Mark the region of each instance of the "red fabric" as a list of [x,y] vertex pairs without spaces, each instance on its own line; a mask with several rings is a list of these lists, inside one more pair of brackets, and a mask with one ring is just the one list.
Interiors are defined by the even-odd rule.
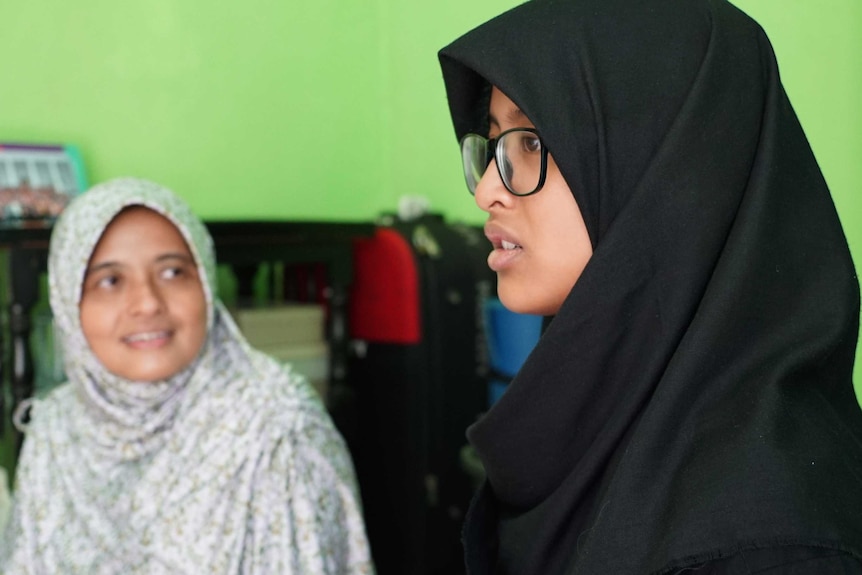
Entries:
[[421,341],[420,301],[417,265],[412,249],[403,236],[391,228],[378,228],[373,238],[355,240],[353,253],[354,275],[350,298],[349,325],[352,338],[368,340],[373,342],[414,344]]

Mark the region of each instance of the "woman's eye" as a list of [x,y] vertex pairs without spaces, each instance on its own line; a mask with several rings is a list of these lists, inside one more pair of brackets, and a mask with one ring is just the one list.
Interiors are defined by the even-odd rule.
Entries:
[[173,279],[183,275],[185,271],[180,267],[169,267],[162,270],[161,275],[163,279]]
[[115,287],[119,282],[119,277],[114,275],[108,275],[97,279],[95,283],[95,287],[102,289],[109,289]]
[[541,151],[541,143],[540,139],[536,136],[525,136],[522,140],[522,144],[524,151],[531,153],[535,153]]

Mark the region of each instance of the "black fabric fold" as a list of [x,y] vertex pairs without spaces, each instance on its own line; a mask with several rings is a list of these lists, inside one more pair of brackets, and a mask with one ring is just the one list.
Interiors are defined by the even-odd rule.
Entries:
[[[851,383],[859,317],[859,283],[829,191],[784,89],[769,41],[759,25],[724,0],[533,0],[489,21],[439,52],[456,135],[487,130],[487,86],[496,85],[519,106],[539,130],[582,210],[594,248],[592,260],[505,394],[467,434],[489,475],[482,505],[493,507],[486,533],[497,541],[496,573],[649,573],[732,555],[739,550],[787,543],[838,549],[862,557],[862,416]],[[476,539],[477,525],[465,529]]]

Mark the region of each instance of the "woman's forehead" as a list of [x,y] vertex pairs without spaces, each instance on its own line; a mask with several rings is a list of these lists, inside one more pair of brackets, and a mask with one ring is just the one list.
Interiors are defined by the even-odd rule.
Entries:
[[120,211],[108,224],[93,250],[91,261],[107,257],[114,258],[159,251],[172,251],[191,256],[191,251],[179,228],[167,217],[145,206],[135,205]]
[[488,115],[491,126],[499,127],[516,125],[521,126],[533,127],[533,124],[520,107],[498,88],[494,85],[491,92]]

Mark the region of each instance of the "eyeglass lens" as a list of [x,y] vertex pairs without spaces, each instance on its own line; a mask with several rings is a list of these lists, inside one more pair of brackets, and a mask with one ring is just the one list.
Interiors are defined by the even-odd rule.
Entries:
[[474,195],[477,186],[491,161],[496,156],[498,171],[505,186],[512,194],[525,195],[534,192],[541,182],[542,162],[542,144],[537,134],[525,129],[513,129],[505,132],[495,139],[488,139],[476,134],[468,134],[462,141],[462,157],[465,176],[469,191]]

